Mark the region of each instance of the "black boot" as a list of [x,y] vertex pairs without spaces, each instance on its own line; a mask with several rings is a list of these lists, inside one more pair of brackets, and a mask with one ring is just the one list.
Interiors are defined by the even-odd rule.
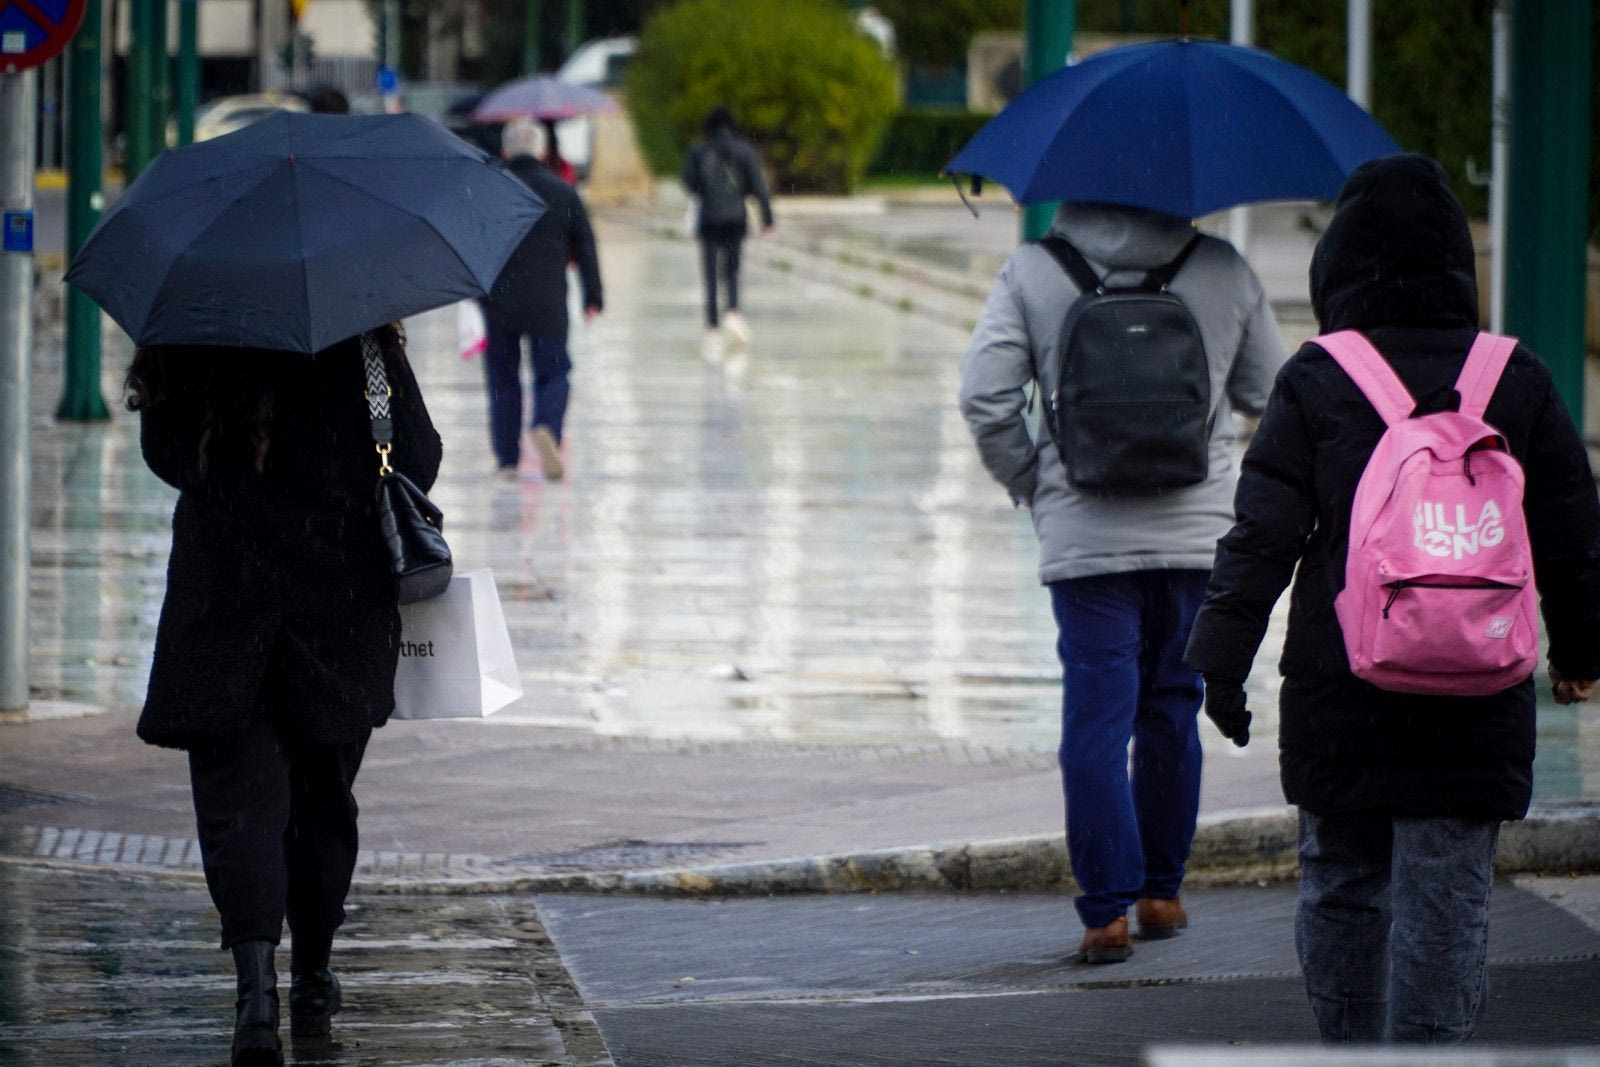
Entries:
[[292,945],[291,968],[292,978],[290,996],[291,1034],[296,1037],[315,1037],[331,1033],[331,1018],[342,1006],[342,995],[339,982],[328,966],[331,953],[332,934],[324,935],[296,935]]
[[236,1018],[231,1057],[232,1067],[276,1067],[283,1064],[282,1047],[278,1032],[279,1006],[274,958],[275,944],[269,940],[257,939],[235,943],[232,948],[237,975]]

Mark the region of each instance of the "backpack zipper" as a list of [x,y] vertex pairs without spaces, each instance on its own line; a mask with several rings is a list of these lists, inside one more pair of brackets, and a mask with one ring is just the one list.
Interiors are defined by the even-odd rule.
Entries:
[[1471,584],[1446,583],[1411,580],[1399,580],[1394,582],[1385,583],[1383,587],[1389,589],[1390,593],[1382,609],[1382,618],[1386,619],[1390,618],[1390,611],[1402,591],[1408,588],[1424,588],[1450,590],[1477,590],[1497,588],[1510,589],[1518,588],[1511,583],[1487,581]]

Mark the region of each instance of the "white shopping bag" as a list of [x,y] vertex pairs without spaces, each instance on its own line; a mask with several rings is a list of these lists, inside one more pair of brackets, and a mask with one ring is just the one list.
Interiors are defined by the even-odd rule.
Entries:
[[434,598],[401,607],[401,654],[395,680],[396,719],[482,718],[499,711],[524,693],[491,570],[483,569],[453,576],[446,592]]
[[457,322],[459,351],[462,359],[468,361],[483,353],[487,346],[486,322],[481,308],[476,300],[466,300],[457,304]]

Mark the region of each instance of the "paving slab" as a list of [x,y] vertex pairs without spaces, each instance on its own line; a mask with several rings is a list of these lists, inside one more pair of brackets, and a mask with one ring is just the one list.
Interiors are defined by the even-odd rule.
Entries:
[[[1189,894],[1193,925],[1175,941],[1141,944],[1127,964],[1095,967],[1071,962],[1069,954],[1079,932],[1069,904],[1059,896],[1028,894],[917,895],[682,901],[540,896],[539,911],[618,1064],[1045,1064],[1136,1064],[1150,1045],[1188,1042],[1233,1047],[1317,1040],[1294,957],[1292,888],[1208,890]],[[1491,999],[1480,1040],[1505,1045],[1574,1046],[1600,1041],[1600,932],[1533,892],[1503,882],[1494,893],[1491,923]]]
[[[217,924],[203,889],[0,865],[0,1063],[35,1065],[115,1064],[142,1067],[217,1063],[226,1060],[232,1025],[233,987],[231,959],[217,948]],[[283,1026],[289,1061],[296,1064],[503,1064],[596,1067],[611,1062],[529,903],[494,897],[365,900],[357,896],[335,950],[346,1002],[331,1039],[292,1040]],[[280,963],[286,996],[286,951]]]

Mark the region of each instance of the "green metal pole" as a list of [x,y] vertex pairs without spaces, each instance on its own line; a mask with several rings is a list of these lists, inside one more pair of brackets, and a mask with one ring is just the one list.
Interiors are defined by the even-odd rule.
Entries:
[[151,146],[150,155],[152,159],[167,147],[167,123],[170,116],[172,95],[172,73],[171,56],[168,49],[169,5],[168,0],[150,0],[151,14]]
[[182,146],[192,143],[194,139],[195,112],[198,104],[200,77],[198,46],[198,0],[182,0],[179,5],[179,49],[176,81],[177,143]]
[[[1075,0],[1025,0],[1025,50],[1024,67],[1025,85],[1032,85],[1063,68],[1071,51],[1076,18]],[[1023,209],[1022,226],[1022,240],[1036,240],[1047,233],[1057,207],[1055,203],[1030,204]]]
[[130,39],[127,57],[126,82],[123,111],[125,184],[131,184],[152,158],[152,140],[150,131],[152,75],[151,16],[154,0],[127,0],[130,20]]
[[1520,338],[1549,365],[1560,393],[1578,424],[1583,425],[1584,392],[1586,236],[1588,232],[1586,178],[1589,173],[1590,0],[1512,0],[1511,11],[1510,131],[1504,307],[1507,332]]
[[524,0],[522,72],[528,75],[537,73],[541,65],[540,60],[541,37],[540,32],[541,5],[540,0]]
[[569,57],[583,41],[584,11],[583,0],[567,0],[564,39],[564,54]]
[[[102,33],[102,0],[87,0],[82,24],[69,48],[69,126],[67,247],[69,256],[74,258],[99,219],[102,199],[103,135],[101,116],[104,55]],[[74,285],[67,291],[66,350],[63,392],[55,414],[59,420],[98,421],[110,418],[101,390],[101,322],[99,306]]]

